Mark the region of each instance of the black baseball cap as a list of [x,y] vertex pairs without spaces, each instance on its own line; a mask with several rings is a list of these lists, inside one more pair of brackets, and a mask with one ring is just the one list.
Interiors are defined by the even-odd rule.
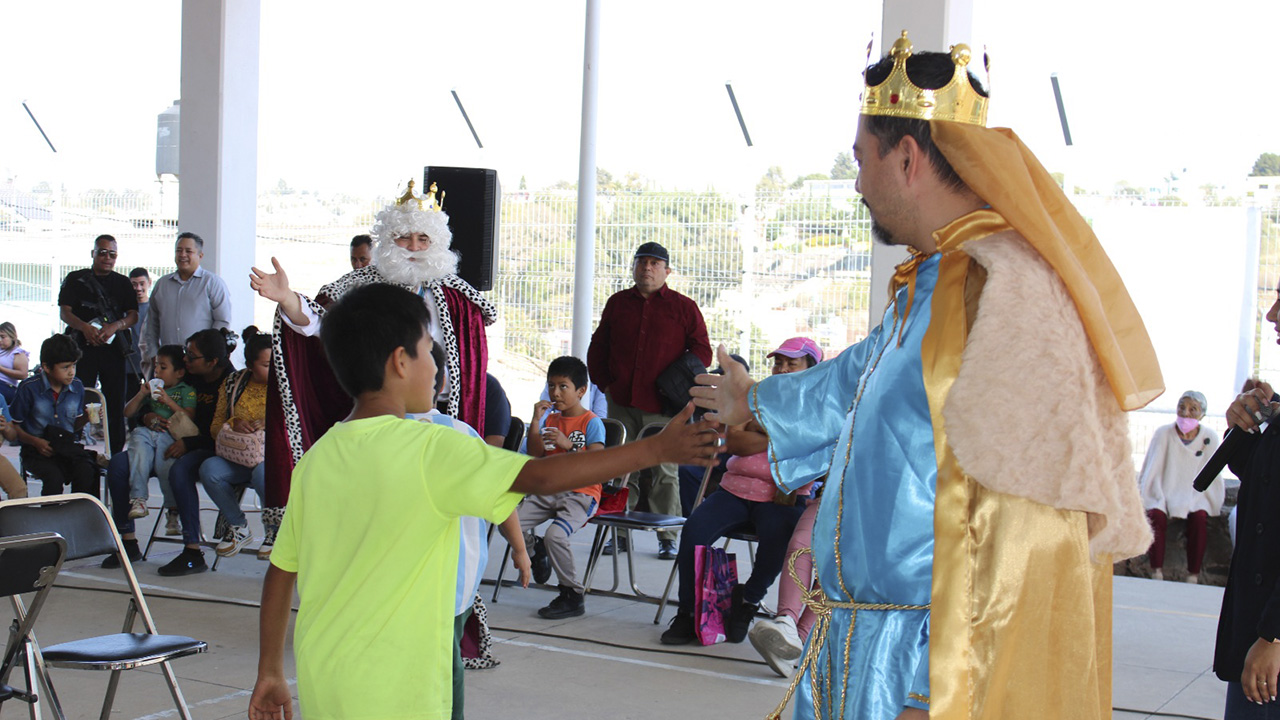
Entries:
[[637,259],[641,257],[651,257],[659,259],[670,264],[668,252],[666,248],[656,242],[646,242],[640,246],[636,251],[633,259]]

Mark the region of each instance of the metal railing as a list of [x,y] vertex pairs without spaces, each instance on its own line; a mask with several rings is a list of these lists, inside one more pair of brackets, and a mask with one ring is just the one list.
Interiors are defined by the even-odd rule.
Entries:
[[[652,239],[668,247],[672,260],[671,287],[697,300],[713,343],[722,343],[746,357],[758,377],[766,373],[765,353],[784,338],[800,334],[815,338],[831,357],[866,335],[868,328],[871,243],[867,213],[850,187],[768,194],[621,192],[597,196],[594,306],[598,315],[609,295],[631,285],[631,256],[637,246]],[[111,233],[121,243],[120,271],[142,265],[157,275],[171,271],[177,192],[171,184],[155,192],[140,191],[67,194],[54,203],[52,193],[31,193],[25,202],[41,211],[24,214],[0,206],[0,318],[14,321],[27,344],[61,328],[54,305],[65,272],[88,265],[87,243],[99,233]],[[492,351],[527,358],[531,367],[544,368],[551,358],[570,352],[576,200],[573,190],[511,191],[503,196],[497,279],[490,296],[502,313],[501,322],[489,332]],[[352,235],[367,232],[382,199],[276,191],[261,194],[258,209],[256,263],[267,267],[272,256],[280,258],[294,287],[309,293],[347,271],[347,248]],[[1280,378],[1280,352],[1264,315],[1275,299],[1280,276],[1280,207],[1260,207],[1256,372]],[[1131,437],[1138,462],[1154,429],[1173,420],[1171,413],[1132,413]],[[1139,198],[1119,192],[1116,196],[1082,198],[1081,208],[1148,205]],[[254,312],[259,326],[269,325],[272,308],[260,300]]]

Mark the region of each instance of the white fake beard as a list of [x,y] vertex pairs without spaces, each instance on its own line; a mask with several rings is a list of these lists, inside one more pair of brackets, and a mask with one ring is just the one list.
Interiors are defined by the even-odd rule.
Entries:
[[423,284],[439,279],[447,275],[456,273],[458,258],[448,247],[433,243],[427,250],[412,252],[400,247],[392,242],[380,243],[374,248],[373,263],[384,277],[392,283],[411,286]]

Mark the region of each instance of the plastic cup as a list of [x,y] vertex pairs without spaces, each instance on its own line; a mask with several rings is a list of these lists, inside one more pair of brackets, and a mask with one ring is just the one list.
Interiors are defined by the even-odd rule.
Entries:
[[88,419],[91,424],[101,424],[101,415],[102,405],[99,403],[90,403],[85,405],[85,409],[88,416]]
[[164,391],[164,381],[158,378],[149,380],[150,393],[152,400],[159,400],[161,395]]

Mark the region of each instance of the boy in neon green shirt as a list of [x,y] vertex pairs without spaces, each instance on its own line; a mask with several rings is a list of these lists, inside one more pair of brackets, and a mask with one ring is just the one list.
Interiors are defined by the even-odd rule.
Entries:
[[689,423],[690,405],[661,433],[650,439],[586,455],[565,454],[536,460],[492,447],[445,428],[404,419],[405,412],[425,412],[431,408],[435,371],[426,308],[416,295],[392,285],[369,285],[350,292],[328,310],[320,337],[337,380],[356,401],[351,414],[312,446],[294,469],[290,499],[264,582],[261,610],[259,672],[249,708],[250,719],[292,718],[291,694],[283,672],[284,639],[296,580],[300,600],[294,643],[301,708],[307,720],[333,718],[448,719],[451,711],[451,649],[460,516],[478,516],[498,524],[509,516],[524,493],[548,495],[594,484],[657,462],[712,465],[720,442],[710,422]]

